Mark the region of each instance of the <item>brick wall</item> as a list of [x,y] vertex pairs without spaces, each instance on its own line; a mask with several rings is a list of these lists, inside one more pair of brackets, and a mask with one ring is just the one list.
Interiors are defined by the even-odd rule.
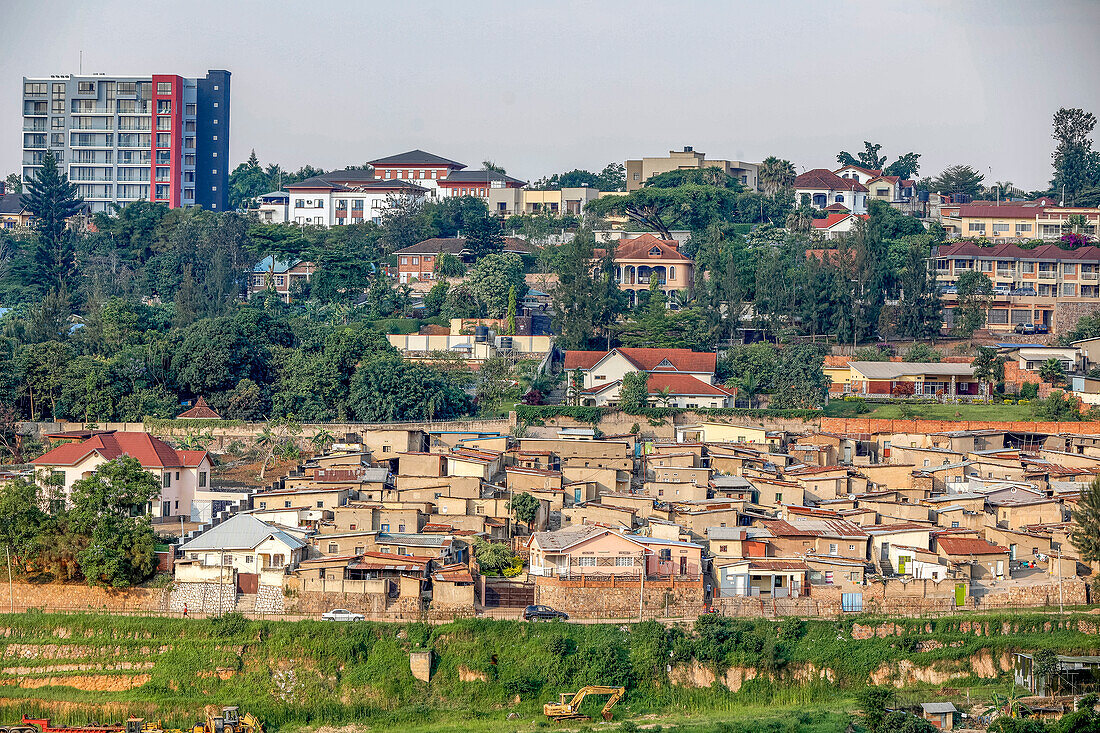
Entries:
[[900,420],[869,418],[843,418],[821,417],[821,431],[845,433],[926,433],[953,431],[995,430],[1057,434],[1062,433],[1080,435],[1100,434],[1100,422],[1053,422],[937,420]]
[[[590,579],[569,580],[541,577],[536,580],[535,603],[549,606],[579,618],[627,618],[637,616],[639,608],[640,585],[637,580],[627,579],[594,580]],[[644,587],[643,610],[648,614],[660,613],[675,617],[697,615],[702,611],[703,595],[703,580],[647,580]]]
[[115,611],[138,610],[161,611],[168,609],[169,588],[104,589],[80,585],[12,583],[10,599],[7,592],[0,591],[0,609],[7,610],[9,602],[13,602],[16,609],[38,608],[45,610],[67,610],[76,609],[92,611]]

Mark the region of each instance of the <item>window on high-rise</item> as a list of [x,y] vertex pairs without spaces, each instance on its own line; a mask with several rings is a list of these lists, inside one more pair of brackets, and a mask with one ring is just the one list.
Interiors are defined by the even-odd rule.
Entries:
[[197,104],[193,103],[188,103],[185,107],[185,114],[189,116],[197,116]]
[[172,111],[172,100],[157,100],[157,114],[170,114]]
[[172,119],[170,116],[157,116],[157,130],[171,130],[172,128],[171,123]]
[[78,94],[87,94],[94,93],[95,89],[95,82],[78,82]]
[[172,94],[172,82],[157,82],[157,95]]

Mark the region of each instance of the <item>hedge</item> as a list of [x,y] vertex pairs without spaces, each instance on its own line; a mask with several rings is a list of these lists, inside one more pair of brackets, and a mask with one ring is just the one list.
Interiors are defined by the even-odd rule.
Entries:
[[647,408],[635,411],[626,411],[613,407],[574,406],[556,405],[516,405],[515,410],[518,420],[529,423],[537,422],[559,417],[567,417],[586,423],[597,424],[604,415],[620,412],[625,414],[653,419],[667,418],[689,413],[693,413],[713,417],[724,417],[737,416],[767,418],[785,418],[811,420],[819,418],[822,413],[818,410],[727,408]]

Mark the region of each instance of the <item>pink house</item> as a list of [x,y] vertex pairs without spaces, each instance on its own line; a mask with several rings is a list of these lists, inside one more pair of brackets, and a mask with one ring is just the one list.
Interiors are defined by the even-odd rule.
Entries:
[[75,482],[91,475],[99,467],[109,461],[126,456],[136,458],[143,468],[154,476],[162,488],[161,495],[148,509],[153,518],[192,516],[196,494],[209,491],[212,463],[207,451],[177,450],[155,436],[143,432],[101,431],[80,442],[65,442],[32,461],[35,467],[52,480],[61,490],[62,494],[57,500],[67,502]]
[[564,578],[621,576],[638,578],[644,563],[647,578],[697,578],[701,576],[702,547],[693,543],[624,534],[613,529],[596,525],[583,525],[550,532],[535,532],[530,543],[530,564],[529,571],[531,575]]

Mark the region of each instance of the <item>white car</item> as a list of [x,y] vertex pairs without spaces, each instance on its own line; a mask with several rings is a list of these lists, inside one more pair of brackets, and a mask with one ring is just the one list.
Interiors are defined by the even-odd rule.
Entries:
[[346,609],[334,609],[321,615],[323,621],[361,621],[365,620],[365,615],[354,613]]

